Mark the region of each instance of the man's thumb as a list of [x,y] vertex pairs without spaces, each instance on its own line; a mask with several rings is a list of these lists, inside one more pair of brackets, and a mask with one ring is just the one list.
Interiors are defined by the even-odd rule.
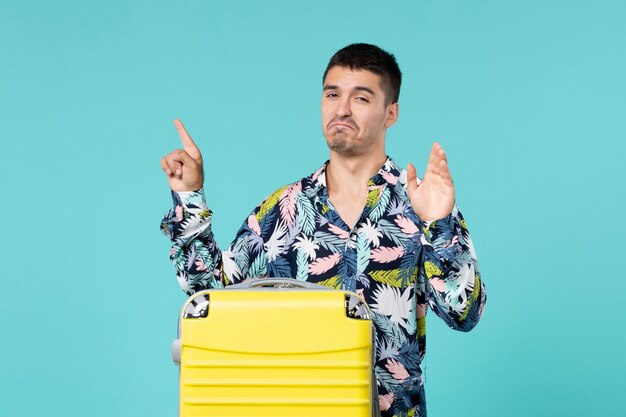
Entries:
[[407,187],[410,192],[415,191],[418,187],[417,175],[416,170],[413,164],[409,163],[407,165]]

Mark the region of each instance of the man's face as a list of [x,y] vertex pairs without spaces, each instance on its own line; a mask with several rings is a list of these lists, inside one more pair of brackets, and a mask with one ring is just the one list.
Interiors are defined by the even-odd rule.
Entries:
[[384,148],[384,141],[386,129],[395,123],[398,113],[398,103],[386,105],[385,95],[382,89],[380,76],[367,70],[354,70],[344,67],[335,66],[329,70],[324,81],[323,92],[321,104],[323,133],[331,150],[346,155],[351,156],[364,154],[377,146]]

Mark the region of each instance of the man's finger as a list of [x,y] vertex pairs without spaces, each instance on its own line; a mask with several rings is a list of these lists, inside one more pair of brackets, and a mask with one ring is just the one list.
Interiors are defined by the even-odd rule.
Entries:
[[447,155],[445,151],[441,145],[439,145],[437,151],[437,156],[439,161],[446,161],[447,163]]
[[178,163],[182,163],[182,165],[186,165],[190,168],[194,168],[197,164],[197,163],[185,150],[177,149],[178,150],[174,150],[171,154],[172,160]]
[[451,176],[450,172],[446,153],[442,146],[436,142],[433,146],[433,152],[435,153],[435,157],[433,161],[435,173],[444,179],[451,181]]
[[162,169],[168,177],[172,176],[173,173],[168,165],[166,157],[162,157],[160,161],[161,167]]
[[169,154],[165,157],[165,161],[167,165],[167,167],[171,173],[171,175],[175,175],[175,171],[176,167],[174,162],[171,157],[171,154]]
[[446,158],[446,154],[444,149],[443,148],[439,143],[438,146],[438,151],[437,149],[438,155],[439,157],[444,159]]
[[439,156],[438,152],[441,147],[437,142],[434,142],[431,148],[431,152],[429,156],[424,176],[428,175],[430,173],[436,173],[438,169]]
[[[427,167],[427,172],[431,172],[437,175],[440,175],[442,170],[443,169],[447,170],[447,155],[445,151],[441,145],[437,142],[433,143],[433,144]],[[445,166],[441,163],[445,161]]]
[[451,175],[448,164],[446,159],[444,158],[439,161],[439,175],[442,179],[452,181]]
[[187,131],[183,124],[179,119],[175,119],[174,124],[177,130],[183,144],[185,150],[189,152],[190,150],[196,157],[195,153],[197,152],[197,156],[201,156],[199,150],[197,146]]
[[174,151],[167,156],[167,162],[170,169],[173,175],[179,179],[181,179],[183,171],[182,172],[183,165],[180,160],[177,160],[174,156]]

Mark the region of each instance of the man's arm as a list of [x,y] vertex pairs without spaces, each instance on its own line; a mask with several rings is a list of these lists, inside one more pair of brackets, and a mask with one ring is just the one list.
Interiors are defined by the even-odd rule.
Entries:
[[200,151],[180,120],[176,119],[174,123],[184,148],[175,150],[161,159],[161,166],[167,177],[172,193],[174,208],[167,213],[161,224],[161,229],[173,242],[170,257],[176,268],[179,285],[189,294],[207,288],[222,287],[250,275],[255,276],[264,275],[266,266],[259,224],[255,216],[251,215],[244,223],[228,250],[221,251],[214,239],[211,227],[211,212],[207,206],[202,187],[203,183],[203,159]]
[[480,276],[474,248],[463,218],[454,202],[455,191],[445,152],[440,144],[434,142],[423,180],[418,182],[415,168],[410,163],[407,169],[407,192],[413,209],[423,223],[423,248],[421,262],[421,270],[427,281],[426,288],[429,305],[451,328],[463,331],[469,331],[477,324],[483,312],[486,301],[485,288]]
[[426,281],[426,289],[429,305],[438,316],[442,318],[447,325],[455,330],[468,331],[475,327],[482,315],[486,301],[486,294],[484,284],[481,279],[478,265],[472,241],[461,213],[455,205],[451,214],[442,219],[424,224],[423,230],[426,240],[431,243],[423,245],[421,271]]
[[208,288],[220,288],[239,281],[248,276],[260,276],[266,274],[266,260],[259,225],[253,213],[244,222],[232,243],[226,251],[221,251],[215,241],[211,228],[211,212],[206,206],[203,190],[194,192],[172,192],[175,207],[166,214],[161,224],[161,229],[172,241],[170,259],[176,268],[178,282],[182,289],[189,294]]

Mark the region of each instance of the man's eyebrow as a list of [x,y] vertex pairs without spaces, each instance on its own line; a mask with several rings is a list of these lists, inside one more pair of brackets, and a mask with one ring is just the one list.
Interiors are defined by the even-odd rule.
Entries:
[[[375,92],[371,89],[367,87],[363,86],[357,86],[353,88],[355,89],[353,90],[360,91],[364,91],[370,94],[375,96]],[[339,89],[338,86],[334,85],[324,85],[323,87],[323,91],[331,90],[335,90]]]
[[354,89],[358,91],[363,91],[367,92],[372,95],[375,95],[375,92],[371,89],[367,87],[363,86],[358,86]]

